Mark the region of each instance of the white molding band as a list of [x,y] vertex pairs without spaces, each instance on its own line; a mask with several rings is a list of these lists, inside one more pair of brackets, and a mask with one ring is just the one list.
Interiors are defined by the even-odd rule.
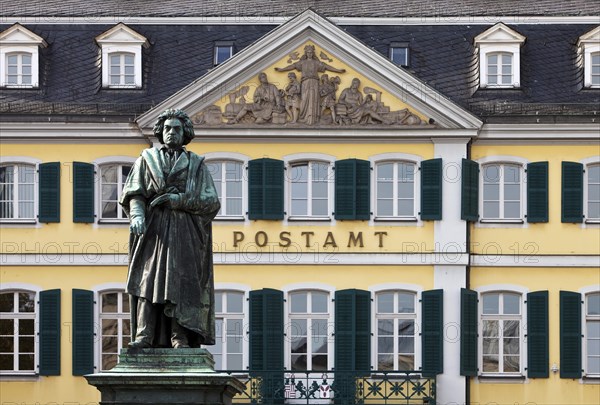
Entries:
[[[244,252],[214,253],[214,265],[344,265],[399,266],[466,266],[469,262],[469,255],[465,253],[448,252],[426,253],[323,253],[314,252],[302,253],[294,252],[286,253],[263,251],[265,252]],[[595,268],[599,266],[600,260],[600,255],[470,255],[470,266],[477,267],[564,267]],[[6,266],[127,266],[128,262],[127,254],[100,254],[93,252],[89,254],[0,254],[0,266]]]
[[[114,24],[121,22],[133,25],[233,25],[279,25],[294,17],[292,16],[235,16],[161,17],[113,16],[72,16],[67,17],[47,16],[4,16],[2,20],[3,24],[19,23],[23,24],[66,25],[99,25]],[[504,16],[439,16],[405,17],[326,17],[338,25],[407,25],[411,26],[430,25],[493,25],[499,22],[512,25],[543,24],[572,24],[585,25],[598,23],[598,16],[530,16],[526,15]]]

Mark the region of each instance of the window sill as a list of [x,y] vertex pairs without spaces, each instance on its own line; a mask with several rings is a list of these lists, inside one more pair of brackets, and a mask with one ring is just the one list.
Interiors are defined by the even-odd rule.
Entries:
[[127,225],[129,224],[129,220],[127,219],[100,219],[99,221],[98,219],[98,224],[103,225]]
[[478,375],[478,379],[481,383],[504,384],[523,384],[527,378],[522,375]]
[[7,218],[3,218],[5,219],[0,219],[0,224],[16,224],[20,225],[25,224],[30,225],[34,225],[38,222],[37,221],[36,219],[25,219]]
[[213,219],[216,221],[245,221],[246,218],[243,216],[218,216]]
[[415,217],[375,217],[374,220],[376,222],[418,222],[418,219]]
[[600,219],[588,219],[584,221],[586,222],[584,223],[589,224],[596,225],[600,224]]
[[600,385],[600,375],[590,375],[588,376],[583,376],[581,380],[583,384],[598,385]]
[[331,217],[323,217],[303,216],[290,216],[289,218],[288,216],[288,221],[315,221],[326,222],[331,221]]
[[10,372],[9,372],[5,374],[4,373],[0,374],[0,380],[3,381],[35,381],[39,380],[40,375],[35,373],[29,374],[22,374],[16,373],[10,374]]
[[480,222],[483,223],[504,224],[523,224],[526,222],[522,219],[480,219],[479,223]]

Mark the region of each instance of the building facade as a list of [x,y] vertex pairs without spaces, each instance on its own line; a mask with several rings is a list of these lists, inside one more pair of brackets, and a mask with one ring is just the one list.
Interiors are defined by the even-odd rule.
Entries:
[[159,144],[151,129],[158,115],[167,108],[182,108],[193,120],[197,137],[187,148],[205,157],[223,204],[213,227],[218,344],[211,348],[217,367],[259,386],[238,399],[242,403],[308,403],[372,403],[592,404],[600,395],[600,152],[598,115],[600,99],[600,29],[597,12],[584,2],[567,9],[554,3],[548,9],[514,10],[473,4],[471,10],[418,8],[392,11],[392,5],[359,5],[351,1],[349,5],[302,10],[292,19],[274,2],[267,8],[181,9],[168,18],[157,6],[136,10],[133,3],[92,11],[75,6],[61,10],[8,6],[0,27],[1,133],[0,180],[1,254],[0,313],[0,397],[3,403],[96,403],[100,396],[81,376],[111,369],[130,338],[128,298],[124,291],[127,274],[128,221],[117,203],[124,180],[143,149]]

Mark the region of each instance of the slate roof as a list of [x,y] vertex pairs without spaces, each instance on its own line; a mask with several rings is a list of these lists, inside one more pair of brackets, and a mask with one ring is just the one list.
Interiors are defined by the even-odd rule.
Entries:
[[576,16],[581,15],[592,16],[598,14],[598,1],[582,0],[538,0],[534,1],[514,0],[394,0],[294,0],[257,0],[235,1],[213,0],[104,0],[100,3],[87,0],[36,0],[24,1],[2,0],[0,4],[0,16],[64,16],[86,16],[90,17],[111,16],[148,16],[155,17],[176,16],[185,17],[198,16],[294,16],[309,7],[327,17],[404,17],[413,16],[424,17],[447,16]]
[[[143,89],[102,89],[101,84],[100,51],[93,38],[115,25],[25,24],[27,28],[44,38],[49,46],[40,50],[40,89],[3,89],[0,93],[0,115],[9,116],[28,114],[81,115],[117,115],[131,118],[146,111],[206,73],[212,66],[214,41],[234,41],[238,51],[272,30],[276,26],[260,25],[128,25],[149,40],[149,48],[143,50]],[[486,90],[478,89],[478,64],[473,45],[473,38],[490,27],[481,25],[415,26],[343,26],[342,28],[387,57],[389,44],[396,41],[408,42],[410,47],[410,72],[455,102],[483,117],[506,116],[533,114],[542,110],[551,115],[595,114],[600,108],[600,89],[583,89],[583,73],[576,46],[579,36],[595,27],[591,25],[523,25],[510,26],[528,38],[521,49],[521,89]],[[9,25],[0,25],[0,30],[6,29]]]

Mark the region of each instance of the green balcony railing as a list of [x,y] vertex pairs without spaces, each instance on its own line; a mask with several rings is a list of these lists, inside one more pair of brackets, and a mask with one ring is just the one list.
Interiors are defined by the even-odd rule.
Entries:
[[435,378],[422,377],[419,371],[372,371],[366,374],[343,371],[258,371],[238,370],[224,370],[223,372],[233,375],[246,384],[246,390],[234,398],[234,404],[340,404],[344,405],[361,404],[405,404],[436,405],[436,382]]

